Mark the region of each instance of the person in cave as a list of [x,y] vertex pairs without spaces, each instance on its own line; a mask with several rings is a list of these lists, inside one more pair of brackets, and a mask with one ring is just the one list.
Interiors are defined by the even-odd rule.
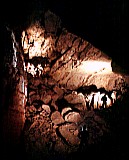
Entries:
[[79,149],[82,151],[87,148],[88,144],[88,140],[89,134],[88,129],[86,125],[82,126],[79,132],[78,136],[80,140],[80,144]]
[[86,99],[86,106],[88,111],[91,110],[90,103],[89,105],[90,102],[87,96],[86,95],[85,101]]
[[102,108],[106,108],[107,106],[107,97],[105,93],[104,96],[100,99],[103,101]]
[[94,99],[95,93],[94,95],[93,93],[92,98],[90,105],[90,109],[93,110],[94,110]]

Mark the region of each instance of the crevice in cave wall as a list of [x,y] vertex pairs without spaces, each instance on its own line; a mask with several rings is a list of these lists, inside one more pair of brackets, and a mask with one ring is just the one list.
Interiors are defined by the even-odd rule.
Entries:
[[[74,153],[87,148],[87,146],[93,146],[100,143],[104,136],[110,135],[111,131],[111,127],[103,117],[105,117],[100,114],[106,112],[110,115],[111,107],[119,104],[128,90],[128,75],[124,75],[120,73],[114,73],[111,66],[112,60],[111,58],[87,41],[76,35],[71,33],[61,25],[61,19],[49,10],[44,13],[44,23],[40,20],[30,24],[27,29],[22,31],[20,28],[21,38],[17,41],[14,37],[19,37],[18,28],[15,32],[7,27],[6,33],[8,34],[7,42],[10,44],[6,47],[3,65],[3,99],[2,103],[3,115],[3,133],[4,137],[3,142],[7,148],[7,153],[13,144],[16,149],[18,145],[21,145],[21,135],[24,134],[24,144],[26,155],[31,159],[51,158],[57,154],[65,156],[65,155]],[[82,133],[82,135],[87,136],[88,131],[88,139],[80,138],[79,134]]]

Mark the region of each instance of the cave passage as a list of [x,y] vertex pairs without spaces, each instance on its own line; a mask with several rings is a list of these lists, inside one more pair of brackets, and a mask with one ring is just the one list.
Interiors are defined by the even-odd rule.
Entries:
[[[3,65],[2,108],[2,133],[3,155],[4,159],[8,159],[8,152],[14,159],[18,159],[21,154],[24,159],[34,160],[49,159],[75,159],[76,156],[88,154],[86,155],[92,158],[94,152],[98,158],[115,159],[117,156],[124,160],[127,150],[123,145],[123,140],[121,140],[125,134],[124,140],[126,141],[126,130],[128,107],[128,96],[129,92],[128,85],[128,75],[113,72],[111,65],[112,59],[87,41],[78,36],[68,32],[66,28],[61,28],[59,17],[50,11],[45,12],[45,26],[41,26],[40,22],[32,23],[27,29],[22,31],[19,40],[16,39],[18,33],[8,28],[5,29],[6,41],[7,46],[5,45]],[[119,148],[123,154],[120,155]],[[53,21],[50,20],[52,15]]]

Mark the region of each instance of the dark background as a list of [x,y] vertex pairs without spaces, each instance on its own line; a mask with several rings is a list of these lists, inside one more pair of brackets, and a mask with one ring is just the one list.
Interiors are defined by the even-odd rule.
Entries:
[[61,19],[63,26],[67,28],[71,32],[83,38],[91,43],[96,47],[103,51],[112,58],[114,62],[120,66],[129,73],[128,52],[128,46],[127,42],[128,34],[127,24],[128,18],[128,13],[127,0],[99,0],[95,1],[91,0],[68,0],[70,1],[64,0],[30,0],[22,1],[20,0],[15,2],[11,1],[4,0],[1,5],[1,19],[2,24],[6,24],[14,26],[25,25],[27,20],[28,16],[35,12],[37,13],[41,11],[41,10],[45,10],[49,9],[58,15]]

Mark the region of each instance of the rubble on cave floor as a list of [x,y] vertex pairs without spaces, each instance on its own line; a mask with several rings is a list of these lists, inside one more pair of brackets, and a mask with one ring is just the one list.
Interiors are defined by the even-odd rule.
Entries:
[[[69,155],[76,157],[76,153],[92,154],[96,152],[98,155],[100,150],[104,153],[114,147],[111,143],[112,139],[114,143],[116,136],[122,135],[122,141],[124,136],[123,131],[128,112],[126,112],[128,104],[127,97],[128,88],[126,82],[129,84],[129,77],[118,73],[114,73],[111,66],[112,60],[101,51],[85,40],[69,32],[64,28],[61,29],[56,22],[56,27],[59,27],[59,32],[56,36],[56,28],[50,26],[49,18],[53,15],[49,12],[48,20],[45,23],[46,28],[39,23],[34,24],[25,31],[22,32],[22,51],[19,51],[15,38],[13,41],[13,50],[7,49],[7,55],[9,55],[8,50],[12,53],[10,57],[6,56],[7,59],[3,68],[8,70],[4,79],[5,83],[5,90],[7,90],[7,86],[11,86],[11,91],[15,91],[15,83],[18,91],[12,99],[9,99],[9,103],[13,101],[18,112],[13,111],[15,116],[9,116],[14,119],[8,124],[10,129],[10,123],[16,121],[16,127],[21,123],[24,125],[23,136],[25,149],[27,157],[31,160],[50,159],[57,159],[58,155],[60,159],[68,159]],[[23,111],[25,106],[25,111],[22,112],[25,118],[22,122],[17,113],[23,109]],[[11,134],[16,129],[12,128]],[[6,91],[2,94],[6,97]],[[109,137],[110,141],[107,142]],[[12,61],[10,58],[12,55]]]
[[[103,87],[98,89],[95,85],[79,87],[77,90],[69,90],[58,84],[53,78],[48,75],[44,77],[40,76],[39,77],[33,76],[29,73],[27,73],[29,78],[28,79],[28,87],[27,85],[28,93],[26,107],[25,109],[26,121],[24,129],[24,138],[26,151],[29,157],[34,156],[47,157],[59,155],[63,155],[67,156],[74,153],[80,151],[82,140],[79,135],[85,125],[89,134],[86,142],[83,142],[84,146],[83,147],[91,146],[95,144],[99,144],[105,136],[110,134],[110,126],[102,115],[98,114],[106,110],[109,112],[113,104],[118,100],[119,102],[122,96],[121,94],[114,91],[107,92]],[[107,99],[105,102],[105,107],[102,98],[105,94]],[[114,92],[114,97],[111,96]],[[97,96],[97,99],[94,97]]]

